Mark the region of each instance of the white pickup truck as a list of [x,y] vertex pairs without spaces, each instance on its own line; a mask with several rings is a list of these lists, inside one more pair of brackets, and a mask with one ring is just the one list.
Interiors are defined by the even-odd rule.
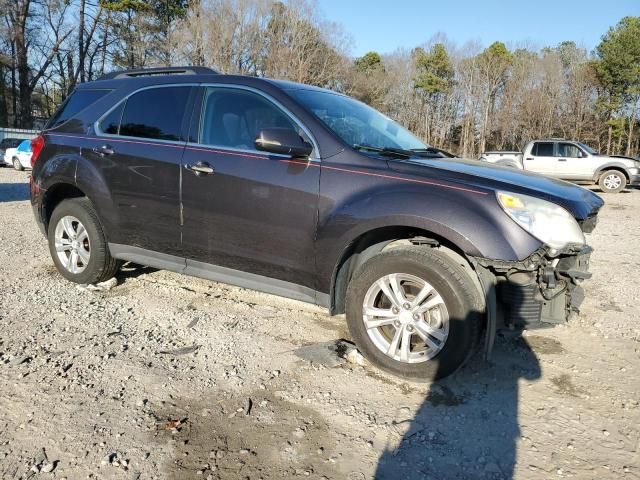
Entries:
[[602,155],[582,143],[560,139],[549,139],[547,140],[535,140],[528,143],[522,152],[498,151],[491,151],[483,153],[479,160],[500,165],[522,169],[577,183],[598,184],[601,190],[608,193],[618,193],[628,185],[640,185],[640,161],[629,157],[617,157]]

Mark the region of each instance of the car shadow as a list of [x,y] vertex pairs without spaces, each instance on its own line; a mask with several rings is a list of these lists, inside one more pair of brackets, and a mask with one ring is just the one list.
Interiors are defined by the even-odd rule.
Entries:
[[145,274],[149,274],[159,270],[155,268],[137,264],[130,262],[126,262],[119,270],[116,275],[116,276],[120,283],[122,283],[128,279],[133,279]]
[[520,433],[518,418],[519,387],[525,382],[541,378],[540,364],[526,340],[515,332],[499,332],[490,362],[484,361],[480,352],[459,372],[432,385],[422,404],[414,415],[406,419],[398,418],[397,427],[403,434],[400,440],[393,441],[385,450],[379,459],[375,475],[376,480],[405,479],[460,479],[479,478],[512,479],[517,459],[517,443]]
[[26,183],[0,183],[0,202],[5,202],[24,201],[30,199],[29,189],[29,185]]

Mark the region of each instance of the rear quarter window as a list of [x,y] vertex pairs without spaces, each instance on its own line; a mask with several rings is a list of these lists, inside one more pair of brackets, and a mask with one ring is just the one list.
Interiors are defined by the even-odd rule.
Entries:
[[80,90],[75,90],[67,99],[49,121],[46,126],[45,129],[53,128],[65,122],[86,108],[93,104],[112,90],[98,90],[82,89]]
[[[182,125],[191,88],[190,86],[160,87],[140,91],[128,98],[125,104],[118,131],[120,136],[155,139],[173,141],[181,141],[185,139],[182,130]],[[112,125],[105,125],[106,129]]]

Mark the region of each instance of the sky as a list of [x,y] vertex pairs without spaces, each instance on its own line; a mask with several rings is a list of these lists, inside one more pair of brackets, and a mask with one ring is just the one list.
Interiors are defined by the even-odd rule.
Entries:
[[593,50],[607,30],[625,16],[640,16],[640,0],[539,0],[525,1],[491,0],[381,0],[319,0],[318,3],[326,19],[341,24],[344,30],[352,38],[351,53],[355,58],[373,50],[383,54],[392,52],[398,48],[410,49],[427,42],[432,36],[440,32],[459,46],[468,41],[476,41],[487,47],[497,39],[513,46],[529,45],[538,47],[553,46],[565,40],[572,40],[589,51]]

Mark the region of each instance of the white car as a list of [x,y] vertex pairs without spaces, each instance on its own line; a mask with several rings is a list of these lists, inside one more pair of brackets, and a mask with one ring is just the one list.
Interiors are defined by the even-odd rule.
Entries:
[[30,140],[25,140],[16,148],[10,148],[5,151],[4,158],[4,162],[6,165],[13,166],[17,170],[21,171],[26,168],[31,169],[31,158],[32,154]]

